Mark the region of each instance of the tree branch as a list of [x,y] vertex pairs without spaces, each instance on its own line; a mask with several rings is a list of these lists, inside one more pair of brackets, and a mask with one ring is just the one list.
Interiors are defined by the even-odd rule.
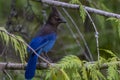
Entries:
[[30,48],[30,50],[42,60],[52,66],[52,65],[49,61],[42,57],[38,54],[36,52],[30,45],[29,47],[29,43],[28,45],[24,40],[18,39],[15,35],[10,33],[7,31],[5,30],[7,29],[2,28],[4,29],[0,29],[0,31],[6,33],[6,34],[20,42],[21,42],[29,48]]
[[[0,62],[0,70],[6,69],[7,70],[25,70],[25,68],[27,65],[28,64],[16,63],[9,63],[11,62],[8,63],[4,62]],[[39,70],[48,68],[50,66],[46,63],[41,63],[37,64],[37,69],[39,69]]]
[[[79,9],[80,6],[76,4],[71,4],[64,2],[57,1],[51,0],[37,0],[37,1],[51,5],[59,6],[68,8]],[[85,6],[83,7],[89,12],[101,15],[105,16],[110,17],[120,18],[120,15],[118,14],[113,13],[101,10],[89,7]]]
[[[12,63],[0,62],[0,70],[5,70],[3,69],[10,70],[25,70],[25,68],[27,64],[17,63]],[[119,68],[120,66],[120,61],[115,61],[117,62],[103,63],[104,64],[100,65],[100,69],[107,69],[109,65],[116,65],[117,64]],[[41,63],[37,64],[37,65],[36,69],[41,70],[50,68],[48,67],[50,66],[46,63]],[[84,65],[87,67],[90,65],[93,65],[97,62],[88,62]],[[50,63],[54,66],[56,64],[54,63]]]

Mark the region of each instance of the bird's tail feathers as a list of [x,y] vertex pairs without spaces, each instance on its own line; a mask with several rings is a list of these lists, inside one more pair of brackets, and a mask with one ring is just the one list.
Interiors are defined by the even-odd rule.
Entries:
[[[33,53],[32,53],[28,62],[25,73],[25,78],[28,80],[30,80],[34,77],[35,73],[36,65],[38,58],[38,56]],[[38,53],[39,55],[41,53],[41,49]]]

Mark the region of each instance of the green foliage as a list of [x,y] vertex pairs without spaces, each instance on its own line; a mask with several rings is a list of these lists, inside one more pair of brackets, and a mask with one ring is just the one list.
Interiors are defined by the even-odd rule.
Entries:
[[84,8],[81,3],[80,7],[80,11],[79,9],[80,15],[82,18],[83,22],[84,22],[86,17],[86,13]]
[[[114,64],[108,64],[107,74],[108,73],[107,79],[110,80],[120,80],[120,75],[119,77],[120,74],[118,70],[118,68],[117,64],[112,65]],[[113,63],[117,61],[118,59],[115,57],[113,57],[110,61],[110,63]]]
[[70,3],[75,4],[79,4],[81,2],[78,0],[71,0]]
[[70,80],[65,71],[62,69],[51,68],[49,72],[46,74],[48,74],[45,79],[46,80]]
[[[63,59],[62,58],[60,62],[58,62],[58,66],[64,69],[73,69],[73,68],[76,69],[76,68],[79,68],[80,66],[82,66],[82,63],[77,56],[69,55],[69,56],[65,56]],[[70,64],[70,65],[69,64]],[[69,65],[69,66],[68,66]]]
[[48,80],[78,80],[82,77],[79,75],[78,69],[80,68],[81,64],[80,65],[81,62],[78,57],[71,55],[69,56],[67,56],[64,58],[59,62],[54,66],[56,67],[51,67],[49,72],[47,72],[46,77],[45,79]]
[[[24,62],[25,58],[25,56],[27,53],[26,49],[26,45],[25,45],[21,42],[17,40],[19,40],[23,41],[23,40],[20,36],[16,36],[12,34],[10,36],[9,34],[4,27],[0,27],[0,37],[2,38],[3,44],[4,42],[6,46],[7,44],[7,47],[10,42],[17,53],[18,52],[20,56],[22,62]],[[11,37],[13,36],[16,38]]]
[[107,21],[111,21],[114,25],[115,29],[116,29],[120,39],[120,19],[114,18],[108,18]]
[[113,57],[117,57],[116,56],[112,51],[105,49],[100,49],[108,53]]
[[81,79],[81,77],[79,73],[79,71],[82,65],[82,63],[78,57],[71,55],[67,56],[64,58],[60,60],[62,61],[58,62],[57,66],[63,69],[69,77],[70,79],[71,80],[76,80]]
[[[115,56],[111,57],[112,58],[107,60],[101,57],[100,60],[92,63],[91,62],[81,61],[78,57],[73,55],[68,55],[70,56],[66,56],[59,61],[58,63],[53,66],[50,67],[50,69],[46,70],[46,73],[45,72],[44,70],[43,72],[41,71],[44,75],[45,73],[46,75],[44,79],[45,80],[118,80],[120,79],[119,75],[120,75],[118,71],[118,67],[116,63],[115,65],[114,62],[115,62],[119,59]],[[102,67],[103,69],[106,64],[109,67],[104,69],[107,69],[103,71],[101,71]],[[112,53],[108,50],[104,50],[106,51],[110,53]]]
[[79,6],[79,13],[81,17],[83,22],[84,22],[86,17],[86,13],[84,8],[80,1],[78,0],[71,0],[70,3],[74,4],[78,4]]
[[99,65],[98,62],[94,63],[93,65],[89,65],[88,69],[89,73],[89,79],[94,80],[100,80],[98,79],[102,80],[106,80],[102,73],[101,73],[99,69]]
[[[102,49],[104,56],[106,56],[110,55],[109,58],[103,58],[103,57],[100,53],[101,57],[100,61],[97,61],[94,63],[80,61],[78,57],[71,55],[73,56],[67,56],[63,58],[60,62],[58,62],[56,66],[58,68],[52,67],[50,69],[43,71],[41,71],[41,73],[43,72],[46,78],[42,80],[48,79],[47,80],[91,80],[98,80],[96,79],[103,80],[120,80],[118,70],[118,65],[115,64],[115,62],[119,60],[118,59],[119,53],[117,57],[111,50],[118,51],[119,52],[120,51],[119,47],[120,35],[120,20],[115,18],[108,18],[106,23],[105,21],[106,17],[98,15],[94,15],[93,13],[93,17],[92,17],[100,33],[100,37],[99,39],[100,43],[100,47],[104,48],[108,48],[106,49]],[[81,0],[81,1],[86,3],[89,2],[89,4],[86,4],[82,3],[85,5],[91,5],[96,8],[112,12],[119,13],[119,7],[120,1],[118,0],[109,0],[111,1],[105,0],[87,0],[87,2],[83,0],[84,1]],[[5,43],[5,45],[9,45],[10,42],[17,53],[18,52],[20,55],[22,61],[24,60],[24,56],[26,53],[26,47],[25,45],[4,32],[6,30],[2,28],[0,28],[0,36],[2,39],[3,43]],[[67,54],[79,54],[80,52],[79,47],[70,40],[74,40],[72,38],[68,38],[69,34],[66,34],[68,31],[68,29],[64,30],[66,36],[63,38],[61,38],[61,42],[66,39],[66,40],[67,41],[62,44],[64,44],[62,50],[60,51],[59,52],[60,48],[57,44],[58,47],[54,50],[58,49],[57,50],[57,53],[62,53],[64,54],[63,49],[65,49]],[[10,12],[10,6],[11,0],[7,0],[7,4],[5,0],[0,0],[0,22],[1,26],[5,24],[8,18],[7,18]],[[27,16],[32,13],[32,11],[33,11],[36,16],[43,19],[41,13],[42,6],[39,3],[31,1],[30,2],[32,10],[31,9],[26,13],[29,14],[25,16]],[[23,21],[29,25],[30,30],[28,34],[31,36],[31,34],[35,33],[37,28],[36,27],[38,23],[34,20],[29,23],[26,21],[22,20],[23,18],[24,17],[20,16],[21,19],[18,21],[16,22]],[[89,39],[86,39],[92,53],[95,53],[96,51],[94,40],[93,39],[92,32],[88,27],[89,33]],[[84,22],[86,14],[84,10],[84,5],[83,7],[80,1],[80,0],[71,0],[70,3],[77,4],[81,5],[80,6],[79,11],[80,12],[79,14]],[[18,5],[16,7],[19,14],[17,16],[22,15],[22,11],[24,14],[24,10],[22,10],[26,5],[26,0],[19,0],[16,5]],[[74,16],[74,20],[79,23],[80,23],[80,21],[77,15],[74,14],[74,10],[73,9],[73,13],[71,16],[75,15]],[[104,63],[106,63],[108,64],[108,68],[102,69],[105,71],[101,71],[102,68],[101,68]],[[81,27],[84,26],[80,24],[76,24],[81,26],[80,28],[80,30],[84,30],[85,28],[86,27]],[[66,45],[66,43],[67,42],[73,43],[71,44],[73,45]],[[21,39],[21,37],[17,36],[16,37],[16,38]],[[72,22],[67,21],[69,25]],[[111,21],[112,25],[108,22],[109,21]],[[77,36],[77,34],[74,30],[74,34],[76,34]],[[88,24],[89,27],[92,27],[90,26],[92,25]],[[63,48],[66,46],[68,46],[67,48]],[[57,58],[58,57],[60,56],[57,54]],[[20,78],[16,80],[21,80]],[[66,0],[66,2],[68,1],[70,0]],[[72,11],[72,9],[69,10]],[[110,50],[106,50],[109,49],[111,49]],[[40,74],[39,72],[38,76]],[[26,27],[28,26],[23,26]],[[102,75],[104,74],[105,76]],[[105,51],[105,55],[104,53]]]

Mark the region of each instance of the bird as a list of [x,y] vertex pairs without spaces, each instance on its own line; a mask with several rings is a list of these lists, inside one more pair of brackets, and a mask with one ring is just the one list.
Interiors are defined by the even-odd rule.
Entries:
[[[46,22],[40,30],[39,30],[37,35],[30,41],[29,46],[34,49],[37,53],[37,54],[41,55],[43,53],[47,54],[52,48],[54,45],[56,41],[57,35],[57,29],[60,23],[66,23],[65,19],[63,18],[55,6],[52,6],[51,10],[52,9],[50,14]],[[38,60],[38,56],[33,53],[30,49],[31,48],[27,48],[27,51],[31,53],[30,58],[29,58],[27,66],[26,65],[25,78],[26,80],[30,80],[34,77],[36,68],[36,64]]]

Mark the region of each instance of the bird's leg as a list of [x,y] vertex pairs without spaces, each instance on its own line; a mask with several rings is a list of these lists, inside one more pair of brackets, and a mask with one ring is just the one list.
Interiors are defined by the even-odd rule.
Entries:
[[50,62],[52,62],[52,61],[47,54],[48,53],[43,52],[45,53],[41,53],[41,56]]
[[47,54],[48,53],[44,53],[44,54],[49,62],[53,62],[52,61]]
[[[46,59],[46,56],[44,54],[46,53],[41,53],[40,56]],[[45,62],[42,60],[40,60],[40,62]]]
[[41,56],[46,59],[45,53],[41,53]]

